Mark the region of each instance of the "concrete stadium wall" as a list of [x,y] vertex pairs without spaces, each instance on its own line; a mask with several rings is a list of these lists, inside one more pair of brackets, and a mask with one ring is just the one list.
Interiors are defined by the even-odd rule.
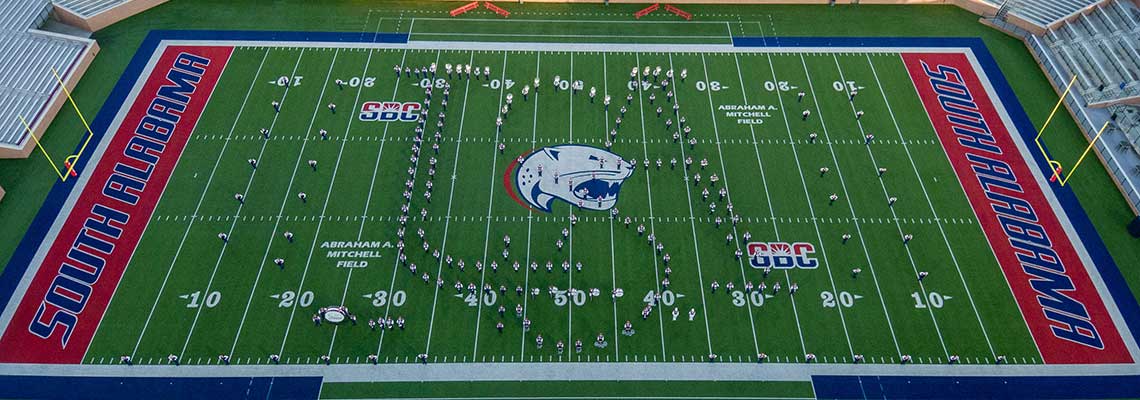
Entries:
[[67,8],[56,4],[54,7],[55,13],[55,17],[62,22],[78,27],[91,32],[97,31],[122,20],[164,3],[169,0],[133,0],[86,18]]
[[[42,113],[32,126],[32,134],[40,139],[58,113],[68,102],[66,93],[58,89],[43,110]],[[92,41],[90,46],[81,54],[69,73],[64,76],[64,85],[69,91],[73,90],[92,62],[100,49],[97,43]],[[0,148],[0,158],[4,159],[19,158],[27,158],[35,148],[35,142],[32,138],[28,138],[23,147],[18,149]]]

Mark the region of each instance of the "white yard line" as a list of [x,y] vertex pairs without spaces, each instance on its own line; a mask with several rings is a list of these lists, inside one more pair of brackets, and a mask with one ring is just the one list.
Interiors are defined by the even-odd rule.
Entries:
[[[569,143],[574,143],[573,130],[574,113],[573,109],[575,93],[573,67],[573,60],[574,52],[570,52],[570,72],[569,77],[570,87],[567,93],[569,101],[569,126],[568,131],[569,139]],[[567,238],[568,242],[568,262],[573,264],[573,249],[574,225],[567,221],[567,227],[569,234]],[[572,330],[573,301],[567,301],[568,323],[568,339],[573,337]],[[573,267],[568,272],[568,283],[567,294],[573,287]],[[570,206],[568,213],[572,216],[574,212],[574,207]]]
[[[615,254],[613,224],[616,217],[609,220],[610,247],[611,269],[611,301],[613,312],[614,331],[612,337],[614,337],[614,353],[615,359],[619,357],[619,343],[618,324],[616,300],[612,295],[613,291],[616,291],[616,259]],[[603,98],[610,95],[608,88],[608,65],[606,53],[602,53],[603,63]],[[604,114],[603,118],[605,122],[602,134],[605,139],[610,129],[609,121],[610,117],[608,106],[604,106]]]
[[[228,241],[223,241],[221,251],[220,251],[203,293],[208,296],[220,265],[228,247]],[[202,311],[206,306],[200,306],[196,309],[193,321],[182,348],[179,353],[179,358],[182,358],[193,334]],[[241,212],[244,208],[244,200],[239,204],[233,220],[227,230],[226,234],[231,236],[238,221],[237,217],[240,216]],[[243,196],[249,194],[249,190],[258,171],[255,167],[251,173],[246,186],[241,192]],[[290,76],[296,76],[296,72],[306,50],[302,49],[299,53],[297,60]],[[256,160],[261,160],[264,155],[265,149],[269,141],[263,140]],[[275,113],[268,129],[271,133],[274,129],[280,113]],[[284,104],[290,89],[292,85],[287,85],[281,98],[280,103]]]
[[[392,122],[387,120],[380,141],[380,145],[370,182],[368,193],[364,209],[361,216],[361,223],[356,240],[360,242],[368,217],[368,212],[374,190],[375,181],[379,166],[387,139],[388,131]],[[345,304],[353,273],[357,268],[349,268],[340,303],[341,305]],[[330,342],[329,349],[326,354],[331,356],[336,340],[340,325],[336,324]],[[401,76],[396,78],[391,98],[395,102],[398,91]],[[404,65],[406,58],[407,50],[404,50],[401,58],[400,65]],[[346,132],[350,130],[352,122],[358,118],[351,118],[346,128]],[[398,268],[393,268],[393,286],[394,282],[395,273]],[[393,292],[389,289],[389,296]],[[361,87],[360,91],[364,90],[362,84]],[[367,75],[367,70],[362,78]],[[391,298],[387,303],[392,303]],[[437,51],[437,63],[439,51]]]
[[[791,146],[796,165],[796,169],[800,178],[809,212],[812,217],[813,225],[815,229],[824,264],[827,268],[829,281],[832,287],[832,294],[838,293],[830,268],[830,263],[827,257],[826,249],[811,200],[810,192],[809,192],[795,145],[790,126],[786,112],[786,108],[782,100],[782,95],[776,94],[780,104],[781,114],[786,127],[789,139],[793,141]],[[841,319],[841,323],[850,354],[853,357],[855,353],[842,309],[842,305],[837,308]],[[773,82],[779,82],[777,77],[775,68],[770,55],[766,55],[769,65],[772,72]]]
[[[689,182],[691,181],[687,169],[683,169],[685,187],[686,191],[690,223],[692,235],[695,259],[698,274],[699,290],[701,297],[702,312],[706,333],[706,337],[709,354],[714,354],[711,342],[711,333],[709,327],[706,297],[700,258],[699,240],[697,236],[695,216],[692,207],[692,199],[691,190]],[[686,155],[684,147],[685,143],[680,143],[679,147],[681,151],[681,158],[684,159]],[[673,100],[675,104],[679,104],[679,91],[675,91]],[[669,53],[669,69],[674,69],[672,53]],[[676,126],[676,132],[680,134],[679,122]]]
[[[527,225],[527,244],[525,262],[522,266],[524,271],[523,318],[527,318],[528,314],[528,300],[530,296],[529,279],[529,271],[532,225],[534,217],[533,210],[528,208]],[[537,123],[539,91],[537,87],[534,88],[534,113],[532,125],[532,132],[531,145],[532,149],[537,148]],[[521,334],[520,355],[520,360],[525,359],[526,339],[526,332],[524,329]],[[540,80],[541,52],[536,52],[536,67],[535,78]],[[549,90],[554,90],[553,87]]]
[[[396,258],[394,256],[390,285],[387,292],[391,297],[395,291],[395,284],[400,263],[399,254],[403,252],[403,250],[398,250]],[[386,333],[389,329],[381,329],[376,352],[377,355],[381,354],[381,351]],[[390,314],[390,311],[392,302],[390,298],[385,304],[385,308],[383,317],[387,319]],[[400,65],[405,65],[407,50],[405,50],[401,58]],[[412,178],[414,182],[419,169],[419,163],[417,163],[415,167],[415,174]],[[399,82],[402,75],[397,75],[396,85],[397,91],[399,86]],[[438,63],[442,51],[438,50],[437,51],[436,63]],[[391,122],[385,124],[385,138],[387,138],[388,125]],[[396,96],[394,91],[393,98],[393,102]],[[363,221],[362,223],[362,230],[363,228]],[[430,116],[430,111],[428,115]]]
[[[325,199],[315,232],[313,238],[313,245],[310,246],[310,251],[308,255],[300,282],[295,293],[301,293],[310,268],[313,255],[318,245],[319,235],[324,222],[328,204],[332,196],[334,186],[341,162],[345,145],[346,145],[349,132],[346,127],[344,139],[338,153],[337,160],[333,170],[328,189],[325,192]],[[283,339],[277,355],[283,354],[291,327],[295,319],[295,313],[298,307],[300,301],[296,301],[291,308],[290,315]],[[360,94],[363,89],[363,84],[358,88],[353,107],[347,113],[351,119],[355,117],[355,111],[359,105]],[[369,55],[362,70],[361,76],[367,73],[368,67],[375,50],[370,50]]]
[[[766,202],[770,211],[770,216],[776,240],[780,242],[780,235],[775,213],[771,199],[771,191],[767,183],[766,176],[759,152],[756,137],[754,125],[749,124],[753,147],[756,158],[761,179],[764,189]],[[806,345],[803,339],[803,331],[794,298],[790,302],[792,307],[802,352],[807,354]],[[748,105],[750,104],[747,97],[747,88],[743,80],[738,55],[734,55],[734,60],[736,65],[738,78],[744,104]],[[790,285],[790,278],[789,274],[785,269],[784,273],[786,282]],[[784,122],[790,134],[790,127],[785,114]],[[774,76],[772,82],[778,82]],[[783,110],[782,99],[781,101],[781,110]]]
[[[732,192],[729,186],[729,182],[725,165],[726,161],[721,146],[721,140],[719,134],[719,129],[716,120],[716,112],[711,94],[713,90],[705,90],[709,103],[710,119],[713,124],[714,135],[722,172],[722,176],[727,194],[726,198],[730,205],[732,202]],[[755,352],[760,353],[759,348],[756,330],[755,320],[753,314],[753,306],[751,301],[745,301],[750,322],[750,330],[753,339]],[[730,222],[733,234],[733,243],[738,250],[740,250],[740,237],[735,224]],[[705,81],[709,81],[707,62],[705,57],[702,53],[701,58]],[[747,281],[743,261],[743,256],[737,259],[743,281]],[[743,91],[745,88],[742,84],[739,89]],[[677,129],[681,129],[680,123]]]
[[[942,221],[933,205],[929,194],[922,179],[917,179],[930,210],[934,218],[951,257],[951,260],[955,267],[972,308],[981,328],[992,356],[996,358],[996,354],[978,310],[960,267],[942,223]],[[886,94],[869,55],[866,55],[869,64],[892,121],[916,177],[921,177],[913,157],[910,151]],[[1038,350],[1039,357],[1041,354],[1039,348]],[[1026,322],[1027,330],[1029,324]]]
[[[460,123],[458,133],[459,140],[456,144],[456,150],[454,160],[453,171],[450,178],[451,182],[449,192],[449,198],[445,221],[444,236],[440,249],[441,257],[438,264],[437,277],[442,275],[443,258],[446,253],[447,235],[449,231],[450,222],[452,218],[451,213],[454,196],[454,190],[459,161],[459,157],[462,141],[462,137],[465,119],[465,114],[468,103],[467,101],[470,85],[470,77],[466,78],[463,105],[463,109],[460,116]],[[439,287],[437,284],[433,298],[431,315],[424,354],[430,354],[431,338],[434,326],[434,320],[439,293]],[[474,57],[474,51],[472,51],[469,60],[468,65],[472,64]]]
[[[185,242],[194,223],[195,219],[191,219],[185,230],[175,254],[166,273],[154,302],[148,314],[142,330],[131,353],[131,357],[134,358],[151,321],[158,304],[164,294],[166,285],[174,267],[180,255]],[[258,83],[261,72],[269,52],[267,49],[252,80],[230,131],[226,137],[232,137],[233,133],[236,129],[237,123],[241,116],[252,92],[254,86]],[[198,213],[222,159],[228,146],[229,141],[227,139],[219,153],[214,166],[211,171],[210,175],[194,210],[194,216]]]
[[[648,153],[644,114],[645,110],[644,103],[644,90],[638,77],[635,83],[638,89],[638,97],[639,105],[638,109],[642,133],[643,155],[646,160],[649,156]],[[648,201],[649,221],[649,234],[653,234],[656,238],[655,222],[649,168],[645,168]],[[650,253],[653,260],[655,279],[654,286],[657,294],[662,292],[660,285],[661,281],[656,253],[652,243],[650,243]],[[666,358],[665,335],[663,323],[663,318],[664,308],[658,303],[658,312],[659,326],[661,337],[661,351],[662,359]],[[642,68],[639,55],[634,57],[638,68]]]
[[[851,198],[848,193],[839,164],[832,148],[832,157],[842,186],[844,190],[844,196],[854,218],[856,216]],[[948,359],[950,355],[937,320],[934,314],[933,307],[927,307],[944,353]],[[904,248],[917,280],[919,271],[909,246],[904,244]],[[903,230],[893,207],[888,207],[892,215],[900,240],[905,233]],[[818,115],[825,134],[825,140],[830,141],[830,137],[828,133],[818,101],[815,102]],[[839,64],[837,56],[833,54],[832,56],[840,76],[841,83],[847,81]],[[877,179],[882,190],[884,201],[890,196],[882,179]],[[805,74],[808,78],[809,86],[812,86],[810,74],[805,61],[801,55],[801,61],[804,67]],[[868,144],[866,150],[873,165],[879,166]],[[856,123],[862,136],[866,135],[860,119],[856,118]],[[928,298],[927,293],[922,281],[918,280],[918,284],[923,294],[924,298]],[[853,118],[857,112],[853,101],[848,102],[851,112]],[[860,243],[864,243],[860,229]],[[891,322],[888,312],[887,319],[889,326]],[[815,99],[814,87],[812,88],[812,94]],[[887,309],[884,304],[884,311]]]
[[[490,239],[490,232],[495,191],[495,185],[498,181],[495,171],[497,163],[497,155],[500,153],[495,144],[499,142],[502,131],[502,126],[496,128],[495,139],[492,148],[493,158],[492,158],[490,179],[488,195],[488,208],[486,221],[484,251],[482,258],[483,267],[480,273],[480,280],[479,289],[481,294],[485,284],[486,271],[489,267],[487,261]],[[476,360],[477,353],[478,349],[480,328],[482,324],[481,319],[481,313],[484,303],[483,299],[479,299],[477,309],[477,316],[475,324],[475,330],[474,343],[472,355],[472,360]],[[496,107],[495,114],[500,113],[503,102],[503,98],[506,86],[505,83],[505,74],[507,63],[507,56],[508,52],[503,52],[503,59],[500,83],[500,93],[498,106]]]
[[[240,338],[254,295],[259,284],[261,275],[264,271],[266,262],[274,240],[276,238],[278,230],[285,207],[291,197],[292,189],[308,140],[304,140],[296,161],[292,174],[283,199],[274,222],[274,227],[265,251],[259,265],[258,273],[252,286],[236,333],[235,338],[230,350],[227,354],[232,357],[237,344]],[[328,86],[328,81],[330,77],[340,50],[338,48],[334,53],[333,58],[330,64],[322,90],[317,102],[309,125],[305,132],[310,133],[314,124],[317,113],[322,105],[325,91]]]

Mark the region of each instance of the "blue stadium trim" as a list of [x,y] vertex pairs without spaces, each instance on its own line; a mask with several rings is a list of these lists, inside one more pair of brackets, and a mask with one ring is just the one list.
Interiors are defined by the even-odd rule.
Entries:
[[[947,397],[946,385],[968,397],[990,396],[1005,397],[1140,397],[1140,385],[1136,384],[1138,377],[1028,377],[1006,378],[964,377],[885,377],[817,376],[813,381],[818,397]],[[61,397],[59,393],[39,391],[60,388],[74,389],[78,385],[88,385],[82,393],[93,395],[107,394],[108,398],[137,397],[140,393],[165,398],[180,398],[185,392],[198,394],[212,386],[242,390],[232,392],[221,389],[207,397],[227,398],[244,396],[256,390],[259,397],[275,397],[274,393],[307,393],[314,385],[319,390],[320,378],[112,378],[0,376],[0,397]],[[137,81],[148,60],[163,40],[223,40],[364,43],[408,43],[408,34],[377,33],[238,31],[160,31],[151,31],[143,41],[92,123],[95,142],[101,141],[119,108]],[[739,47],[926,47],[955,47],[972,49],[1019,132],[1028,142],[1036,131],[983,41],[977,38],[893,38],[733,37],[733,45]],[[1101,276],[1135,338],[1140,342],[1140,308],[1105,246],[1070,188],[1050,186],[1088,250]],[[65,201],[75,186],[75,179],[54,185],[0,278],[0,304],[14,306],[8,302]],[[1049,170],[1046,160],[1039,154],[1032,155],[1040,170]],[[77,160],[76,170],[82,171],[89,161],[90,157]],[[28,392],[8,392],[14,388],[28,388]]]
[[[1037,132],[1005,77],[983,41],[978,38],[901,38],[895,37],[873,38],[840,38],[788,37],[780,38],[743,37],[732,39],[735,47],[847,47],[922,48],[941,47],[970,48],[973,52],[1025,143],[1032,143]],[[1121,272],[1109,253],[1101,237],[1092,224],[1076,196],[1068,186],[1048,185],[1060,203],[1081,240],[1133,336],[1134,340],[1140,343],[1140,306],[1125,281]],[[1069,395],[1060,397],[1087,397],[1087,384],[1068,386]],[[1043,155],[1031,152],[1040,171],[1052,171]],[[1114,397],[1140,397],[1140,385],[1133,379],[1127,387],[1130,395]],[[1031,387],[1049,382],[1052,378],[1038,377]],[[1057,391],[1065,390],[1066,386],[1058,386]]]
[[1132,398],[1137,396],[1137,384],[1140,380],[1140,376],[1115,376],[987,377],[982,376],[965,378],[960,377],[902,376],[837,376],[823,375],[813,377],[812,383],[817,398],[858,399],[908,398],[913,399],[966,399],[999,398],[1067,399],[1076,397],[1083,398]]
[[0,376],[0,398],[21,398],[60,399],[81,397],[87,399],[110,399],[117,400],[143,398],[180,400],[203,399],[318,399],[322,381],[320,377],[256,377],[188,378],[184,377],[150,378],[49,376]]

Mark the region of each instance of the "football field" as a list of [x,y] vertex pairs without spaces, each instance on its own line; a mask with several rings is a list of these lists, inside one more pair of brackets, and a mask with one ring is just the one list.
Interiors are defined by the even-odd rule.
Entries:
[[[1048,356],[1061,349],[1030,332],[1037,323],[1019,300],[985,229],[947,149],[954,136],[940,136],[915,75],[939,51],[881,48],[738,48],[713,46],[523,45],[438,42],[386,45],[223,42],[159,47],[117,122],[145,126],[157,108],[146,90],[165,70],[197,73],[198,93],[159,90],[157,99],[187,97],[188,110],[200,106],[196,123],[171,125],[170,132],[193,132],[164,149],[130,142],[136,161],[166,151],[153,170],[170,178],[157,184],[152,212],[133,213],[147,218],[116,286],[103,287],[105,312],[84,315],[71,340],[89,340],[58,362],[97,364],[168,364],[172,354],[183,364],[266,364],[319,364],[415,363],[516,362],[689,362],[700,361],[792,363],[1036,364],[1073,361]],[[1118,332],[1101,330],[1102,348],[1124,349]],[[122,181],[102,193],[149,193]],[[1099,297],[1087,305],[1094,316],[1108,316]],[[449,72],[454,65],[476,66],[487,74]],[[11,324],[37,309],[35,304],[22,304]],[[117,153],[108,152],[98,167],[110,171]]]

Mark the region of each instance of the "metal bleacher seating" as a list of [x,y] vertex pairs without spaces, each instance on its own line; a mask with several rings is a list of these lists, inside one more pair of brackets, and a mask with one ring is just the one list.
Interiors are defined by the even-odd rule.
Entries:
[[[1007,13],[1022,17],[1032,16],[1039,17],[1034,23],[1045,29],[1038,34],[999,21],[996,25],[1024,38],[1028,46],[1043,67],[1054,86],[1060,91],[1076,76],[1077,81],[1065,102],[1089,140],[1108,122],[1107,128],[1096,146],[1106,167],[1119,184],[1122,192],[1136,211],[1140,209],[1140,109],[1140,11],[1130,0],[1035,0],[1004,3],[1003,7]],[[1051,7],[1052,13],[1041,11],[1046,7]]]
[[129,2],[131,0],[54,0],[55,6],[63,7],[80,16],[85,18],[89,18]]
[[36,30],[50,15],[53,6],[47,0],[2,0],[0,4],[0,149],[23,149],[29,139],[26,129],[20,119],[21,115],[34,129],[41,122],[41,118],[59,92],[59,85],[51,70],[55,69],[65,81],[72,69],[94,42],[89,39]]

